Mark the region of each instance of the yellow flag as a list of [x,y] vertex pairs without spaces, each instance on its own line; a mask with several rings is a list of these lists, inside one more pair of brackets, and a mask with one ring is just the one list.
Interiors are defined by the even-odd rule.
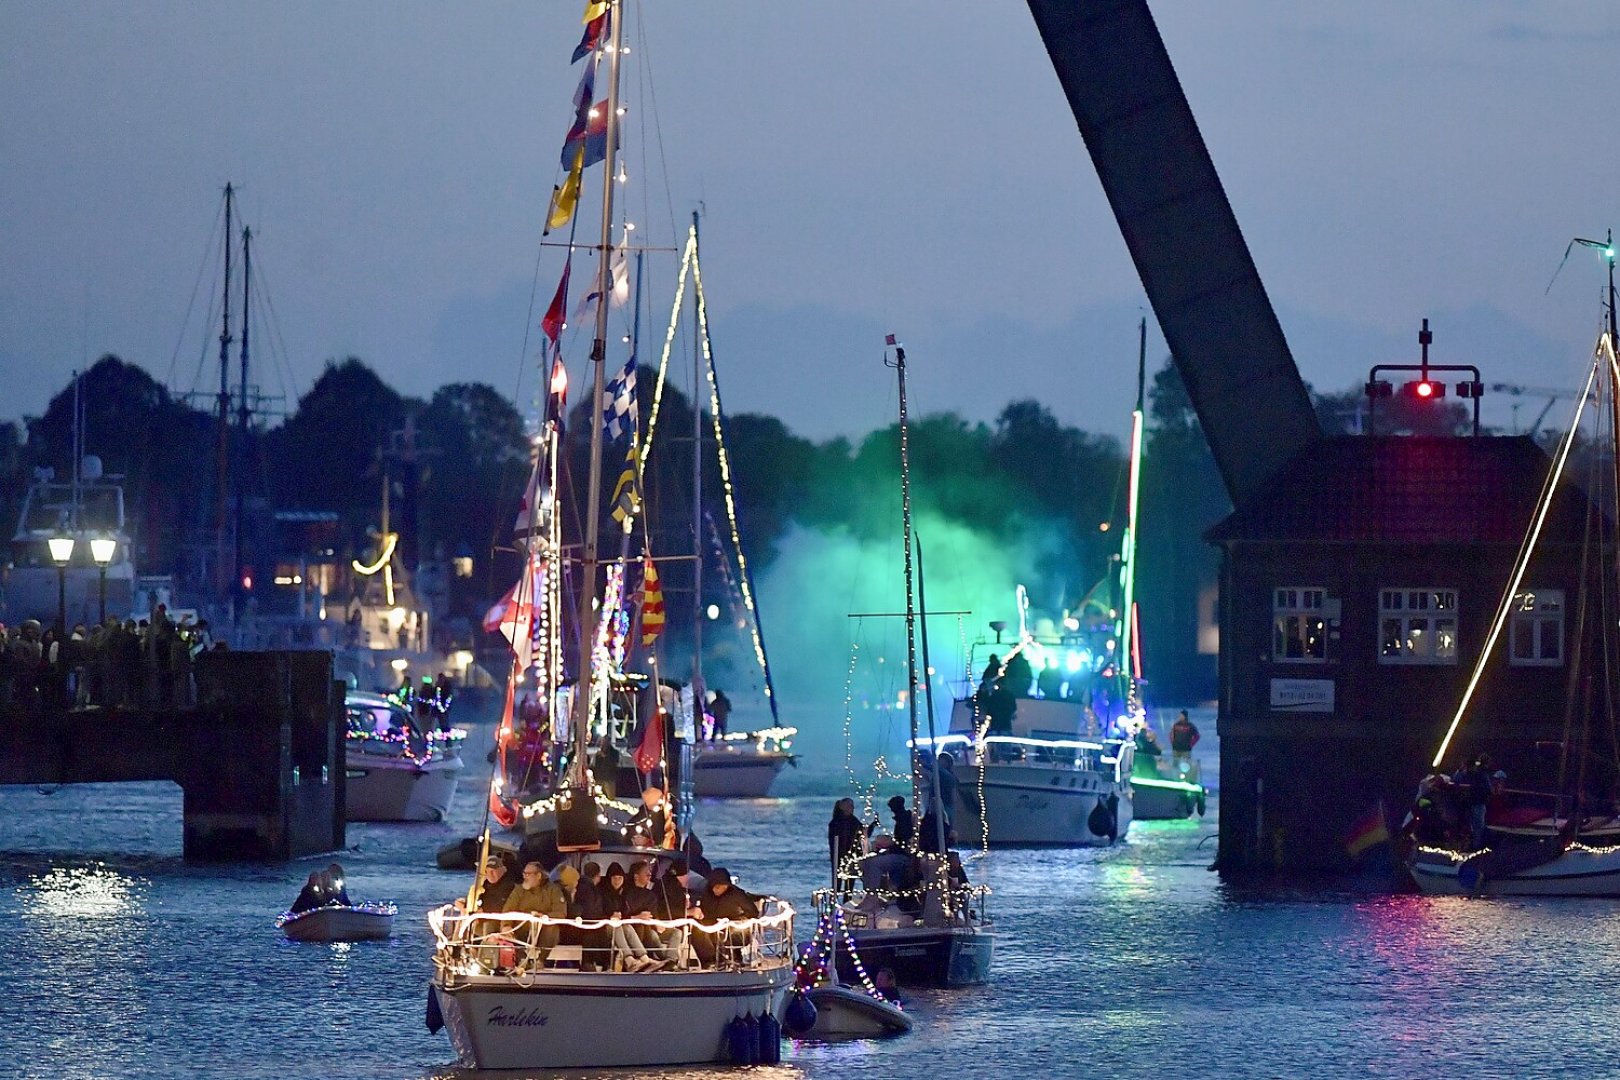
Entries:
[[582,22],[588,24],[608,11],[609,0],[587,0]]
[[547,231],[558,229],[566,225],[572,219],[579,198],[584,160],[584,149],[583,144],[575,157],[574,163],[562,185],[554,189],[547,225]]
[[632,437],[626,456],[625,466],[615,485],[612,500],[612,518],[620,523],[640,513],[641,503],[638,479],[639,466],[636,445]]

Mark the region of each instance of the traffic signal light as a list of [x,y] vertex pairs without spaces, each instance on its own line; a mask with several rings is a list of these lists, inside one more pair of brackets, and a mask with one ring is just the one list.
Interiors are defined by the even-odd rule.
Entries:
[[1422,379],[1405,383],[1402,388],[1403,395],[1420,401],[1435,400],[1445,397],[1445,384],[1431,379]]

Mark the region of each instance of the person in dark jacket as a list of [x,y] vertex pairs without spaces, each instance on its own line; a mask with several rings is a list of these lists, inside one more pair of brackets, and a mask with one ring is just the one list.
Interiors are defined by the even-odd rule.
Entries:
[[[759,908],[754,898],[733,884],[730,874],[724,867],[718,867],[711,872],[697,901],[699,910],[695,918],[701,924],[714,925],[724,920],[741,921],[759,918]],[[693,943],[702,963],[707,966],[732,964],[749,941],[751,932],[747,927],[729,927],[711,932],[699,931],[693,934]]]
[[476,910],[483,912],[501,912],[515,884],[507,869],[505,862],[497,855],[492,855],[485,859],[484,870],[484,879],[479,893]]
[[[667,957],[652,954],[653,948],[662,952],[663,942],[651,927],[622,925],[613,930],[613,943],[627,971],[655,970],[665,964]],[[651,863],[639,860],[632,864],[628,881],[621,895],[622,915],[633,918],[654,918],[660,902],[659,891],[653,887]]]
[[627,876],[622,864],[612,861],[605,870],[600,891],[605,917],[624,916],[624,893],[627,882]]
[[887,802],[894,818],[893,839],[903,847],[909,847],[915,841],[916,835],[915,819],[912,810],[907,807],[905,797],[897,794]]
[[[595,863],[588,863],[575,891],[574,906],[570,913],[574,918],[593,921],[607,918],[609,914],[604,896],[601,867]],[[594,928],[581,931],[583,950],[581,969],[588,971],[599,970],[608,965],[611,947],[611,932],[605,928]]]
[[325,901],[322,888],[321,875],[320,871],[313,871],[309,875],[307,880],[290,909],[291,914],[299,914],[316,909],[324,905]]
[[1187,710],[1183,709],[1171,728],[1170,739],[1173,761],[1178,765],[1189,760],[1193,750],[1200,738],[1200,733],[1196,725],[1190,720]]
[[829,853],[835,887],[843,888],[848,880],[844,870],[852,855],[859,855],[865,833],[862,824],[855,814],[854,800],[846,797],[836,801],[828,829]]

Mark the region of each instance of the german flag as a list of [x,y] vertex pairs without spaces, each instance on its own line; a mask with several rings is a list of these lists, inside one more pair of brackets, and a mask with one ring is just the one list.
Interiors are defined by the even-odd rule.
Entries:
[[1345,838],[1345,846],[1348,853],[1353,859],[1358,858],[1367,851],[1378,845],[1389,841],[1391,837],[1387,827],[1382,800],[1357,820]]

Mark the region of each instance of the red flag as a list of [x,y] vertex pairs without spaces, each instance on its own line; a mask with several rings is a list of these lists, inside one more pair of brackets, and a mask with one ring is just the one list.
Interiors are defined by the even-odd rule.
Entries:
[[[514,714],[515,680],[509,678],[506,692],[502,719],[497,736],[498,757],[496,777],[505,777],[505,754]],[[492,784],[489,799],[490,812],[503,827],[510,828],[518,821],[518,809],[501,798],[496,786]]]
[[558,341],[560,333],[565,326],[567,297],[567,291],[571,270],[571,255],[565,262],[564,270],[555,295],[540,325],[544,333],[555,345]]
[[[606,9],[600,14],[586,23],[582,38],[572,56],[571,63],[576,62],[599,48],[606,36],[609,26],[610,14]],[[587,16],[591,8],[587,8]]]
[[662,708],[656,708],[653,715],[645,726],[642,739],[634,751],[634,760],[637,770],[642,773],[648,773],[658,767],[663,757],[664,743],[664,714]]
[[554,346],[551,376],[547,404],[546,419],[561,424],[566,412],[566,400],[568,384],[568,378],[559,347]]

